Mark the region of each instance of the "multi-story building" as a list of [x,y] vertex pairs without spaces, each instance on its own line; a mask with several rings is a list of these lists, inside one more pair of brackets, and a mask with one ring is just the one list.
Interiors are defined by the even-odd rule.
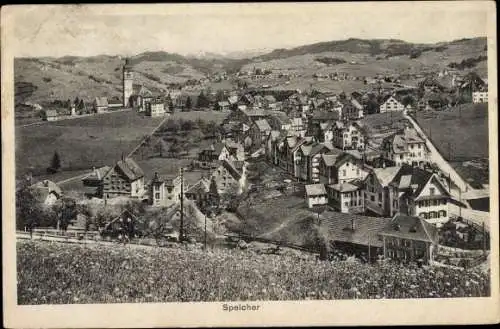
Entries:
[[433,259],[433,255],[438,243],[438,229],[421,218],[413,216],[401,215],[396,215],[379,234],[383,242],[383,249],[384,257],[403,262],[409,262],[420,261],[425,264],[429,264]]
[[213,168],[218,166],[218,161],[223,161],[221,160],[229,159],[231,155],[230,151],[224,143],[220,142],[218,143],[212,144],[207,148],[202,150],[198,155],[198,165],[202,168]]
[[401,168],[399,165],[394,167],[378,168],[372,169],[364,179],[364,188],[365,208],[366,212],[375,214],[380,216],[389,217],[391,212],[389,190],[389,185]]
[[116,163],[105,175],[102,180],[103,187],[102,190],[105,199],[123,196],[134,198],[141,198],[145,195],[144,173],[142,170],[132,158],[124,158]]
[[337,159],[342,153],[342,151],[338,149],[334,148],[329,151],[321,155],[319,167],[319,172],[320,182],[326,184],[334,184],[338,182],[338,175],[337,168],[335,165]]
[[151,205],[156,206],[170,207],[180,201],[181,191],[181,178],[178,176],[166,176],[164,177],[160,176],[155,172],[153,179],[151,181],[149,188],[149,200]]
[[354,155],[350,153],[345,152],[336,159],[335,166],[337,174],[336,181],[340,184],[357,180],[362,180],[369,174],[369,169],[367,165],[365,165],[362,158],[359,158]]
[[165,106],[164,101],[160,98],[154,98],[145,104],[145,114],[146,116],[155,117],[164,116],[166,112],[165,111]]
[[319,167],[321,156],[321,154],[329,151],[328,147],[323,144],[311,141],[303,144],[301,146],[297,151],[298,168],[299,174],[299,178],[304,181],[313,183],[317,183],[320,181],[319,172]]
[[487,90],[483,90],[481,91],[476,91],[472,92],[472,99],[473,103],[484,103],[488,102],[488,92]]
[[211,177],[215,181],[217,188],[219,194],[230,193],[241,194],[246,186],[246,166],[245,162],[241,161],[236,161],[222,160],[219,165],[212,173]]
[[394,162],[398,167],[405,163],[415,166],[418,165],[422,165],[429,161],[428,152],[425,141],[417,132],[414,128],[406,127],[403,131],[394,134],[384,139],[382,145],[383,156],[387,159]]
[[389,184],[390,214],[392,216],[399,213],[411,216],[418,216],[433,224],[441,225],[449,220],[449,213],[448,208],[451,197],[445,186],[433,172],[415,167],[404,165],[398,172]]
[[348,182],[336,184],[331,184],[326,187],[328,198],[328,204],[335,209],[343,213],[364,213],[364,201],[363,190],[362,186],[361,181],[357,180],[357,181]]
[[253,148],[254,147],[259,147],[262,145],[272,129],[267,120],[263,119],[259,120],[257,120],[250,126],[249,135],[252,141]]
[[365,147],[365,139],[366,141],[364,130],[359,122],[354,121],[348,122],[337,121],[333,124],[331,128],[332,144],[336,147],[343,150],[352,149],[363,150]]
[[385,96],[380,107],[379,112],[382,113],[390,112],[395,111],[403,111],[405,108],[401,101],[400,101],[393,95],[389,95]]
[[309,185],[305,185],[305,197],[307,201],[307,204],[309,208],[313,208],[314,206],[323,205],[324,205],[328,203],[327,194],[324,184],[307,184]]

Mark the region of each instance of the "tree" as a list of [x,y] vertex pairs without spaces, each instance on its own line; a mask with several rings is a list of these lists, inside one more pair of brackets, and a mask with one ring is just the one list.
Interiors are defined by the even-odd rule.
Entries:
[[51,161],[50,168],[49,166],[48,171],[49,173],[53,173],[58,172],[61,167],[61,162],[60,157],[57,151],[55,151]]
[[29,181],[23,181],[20,187],[16,191],[16,225],[17,229],[24,230],[32,231],[34,227],[39,226],[40,221],[42,217],[43,210],[38,200],[38,194],[36,190],[31,187]]
[[191,96],[190,98],[188,95],[186,101],[185,105],[185,109],[187,110],[191,110],[192,106]]
[[156,144],[154,148],[154,152],[158,154],[159,152],[159,156],[162,157],[168,152],[168,144],[162,139],[160,139]]
[[200,108],[206,108],[210,106],[208,97],[205,95],[203,91],[201,91],[198,97],[197,102],[197,107]]
[[220,102],[225,100],[226,98],[225,92],[222,90],[218,90],[215,97],[217,102]]
[[79,110],[83,110],[85,107],[84,100],[82,99],[80,99],[80,103],[79,101],[77,109]]
[[413,107],[415,104],[416,103],[414,98],[410,95],[406,95],[402,100],[402,103],[404,106],[408,106],[409,105]]
[[190,120],[181,120],[180,122],[181,130],[185,131],[189,131],[193,130],[194,126],[194,123]]

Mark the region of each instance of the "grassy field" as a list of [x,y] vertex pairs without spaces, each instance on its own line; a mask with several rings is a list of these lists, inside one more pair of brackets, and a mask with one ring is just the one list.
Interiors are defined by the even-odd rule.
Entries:
[[121,157],[122,153],[126,155],[137,145],[144,136],[149,134],[164,118],[147,118],[133,111],[112,113],[56,122],[51,122],[40,125],[27,127],[16,127],[16,175],[21,175],[29,171],[39,175],[44,174],[55,151],[59,153],[63,171],[74,171],[107,165],[111,165]]
[[477,297],[490,295],[490,276],[477,271],[461,271],[449,269],[408,268],[390,264],[371,265],[339,261],[332,263],[296,256],[260,255],[238,250],[217,250],[209,252],[191,250],[127,246],[85,245],[72,245],[42,242],[21,242],[17,243],[17,289],[18,303],[22,305],[151,302],[248,301],[253,300],[360,299],[419,298],[454,297]]
[[407,121],[403,116],[403,112],[389,112],[385,113],[380,113],[365,115],[361,122],[364,126],[369,136],[373,136],[379,134],[390,132],[404,127],[404,125]]
[[416,118],[419,124],[446,160],[450,161],[465,161],[478,158],[488,158],[489,154],[488,142],[488,108],[487,104],[464,104],[447,111],[426,113],[418,113]]
[[195,121],[195,120],[214,121],[217,123],[221,123],[226,118],[228,114],[226,113],[215,111],[192,111],[188,112],[177,112],[168,117],[174,119],[179,119]]

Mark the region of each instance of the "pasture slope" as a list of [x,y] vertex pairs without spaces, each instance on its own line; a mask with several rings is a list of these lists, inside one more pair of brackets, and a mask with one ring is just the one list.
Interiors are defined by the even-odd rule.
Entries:
[[44,175],[47,168],[55,151],[59,153],[63,172],[77,171],[111,164],[119,159],[122,154],[126,155],[142,140],[144,136],[150,133],[164,118],[149,118],[133,111],[111,113],[69,120],[50,122],[36,126],[16,127],[15,133],[16,147],[16,177],[22,175],[30,171],[35,176]]

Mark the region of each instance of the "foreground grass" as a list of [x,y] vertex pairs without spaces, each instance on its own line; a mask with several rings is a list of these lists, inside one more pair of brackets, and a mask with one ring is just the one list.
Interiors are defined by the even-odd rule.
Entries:
[[344,262],[329,263],[289,256],[250,255],[246,252],[222,250],[208,253],[175,249],[145,248],[130,246],[87,246],[28,241],[18,243],[17,269],[18,273],[18,304],[110,303],[133,302],[227,301],[246,300],[276,300],[378,298],[408,298],[489,296],[490,277],[481,273],[446,269],[410,268],[387,264],[375,266]]

